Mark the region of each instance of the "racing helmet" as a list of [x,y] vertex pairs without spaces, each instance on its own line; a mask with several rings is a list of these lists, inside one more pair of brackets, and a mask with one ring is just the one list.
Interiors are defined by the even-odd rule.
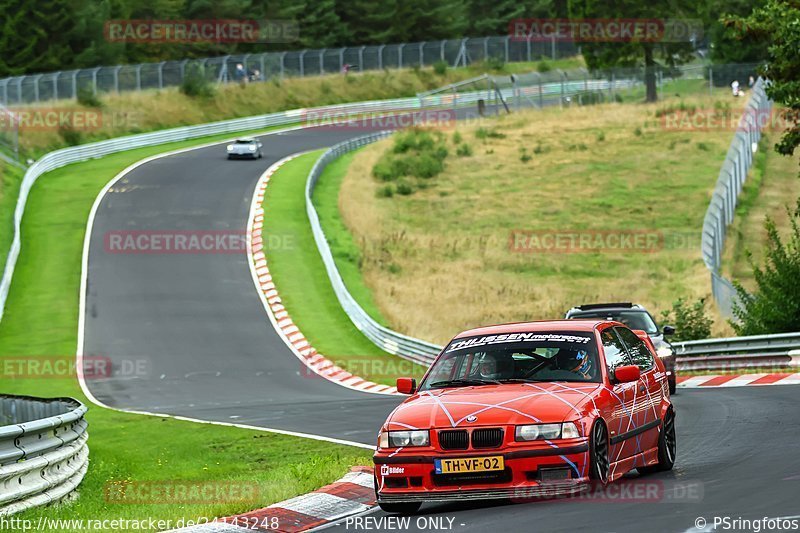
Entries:
[[593,361],[587,350],[576,350],[562,349],[554,355],[555,364],[558,369],[580,374],[588,378],[592,376],[594,365]]
[[496,353],[486,353],[480,363],[478,370],[480,377],[484,379],[506,379],[511,377],[513,373],[513,360],[510,354]]

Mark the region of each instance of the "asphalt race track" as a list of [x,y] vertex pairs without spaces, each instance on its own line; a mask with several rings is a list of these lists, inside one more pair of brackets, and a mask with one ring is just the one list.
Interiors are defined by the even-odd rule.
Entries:
[[[123,375],[110,379],[87,379],[87,385],[97,399],[111,406],[316,434],[374,445],[380,422],[398,402],[397,398],[354,391],[310,374],[284,343],[270,323],[252,279],[246,253],[177,254],[107,253],[105,245],[106,233],[120,231],[174,232],[187,230],[245,232],[251,199],[258,177],[274,162],[296,152],[322,148],[366,133],[362,131],[323,128],[263,136],[264,158],[258,161],[227,161],[224,144],[187,152],[149,162],[130,172],[107,193],[99,207],[92,227],[87,286],[84,355],[108,358]],[[124,369],[139,363],[144,372]]]
[[[146,372],[106,379],[87,379],[87,385],[97,399],[116,408],[164,413],[321,435],[373,445],[380,424],[399,399],[354,391],[309,375],[274,330],[255,289],[245,254],[109,254],[103,245],[106,233],[117,231],[245,230],[251,198],[258,176],[273,162],[294,153],[328,146],[365,131],[312,129],[262,137],[265,158],[257,162],[225,160],[223,145],[195,150],[149,162],[131,172],[110,190],[99,206],[91,233],[86,308],[84,355],[109,357],[116,368],[144,360]],[[800,515],[800,462],[797,457],[800,416],[797,400],[800,389],[792,386],[683,389],[675,397],[678,427],[678,459],[673,472],[623,480],[617,488],[646,483],[646,498],[608,490],[594,501],[586,499],[525,503],[426,504],[417,518],[454,518],[452,530],[486,531],[502,527],[511,531],[699,531],[694,521],[701,516],[711,525],[715,516],[756,518]],[[385,514],[378,512],[368,516],[379,520]]]

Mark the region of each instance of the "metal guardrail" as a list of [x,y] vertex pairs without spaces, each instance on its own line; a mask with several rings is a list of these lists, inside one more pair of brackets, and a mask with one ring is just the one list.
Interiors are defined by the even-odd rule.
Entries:
[[181,85],[189,72],[198,72],[210,81],[237,82],[236,65],[241,64],[244,71],[257,81],[265,81],[274,78],[316,76],[321,74],[342,72],[346,64],[356,70],[382,70],[386,68],[407,68],[429,66],[442,61],[454,67],[463,66],[493,58],[506,62],[535,61],[543,57],[555,59],[579,54],[576,43],[554,40],[545,42],[533,41],[517,41],[507,35],[502,36],[458,39],[412,43],[300,50],[294,51],[230,55],[219,57],[129,65],[108,66],[21,76],[0,79],[0,103],[14,105],[60,99],[75,98],[81,88],[86,87],[94,93],[136,91]]
[[6,516],[35,507],[60,501],[69,496],[81,482],[88,468],[87,424],[84,418],[87,408],[77,400],[67,398],[59,399],[42,399],[18,396],[2,396],[0,400],[0,479],[0,516]]
[[326,166],[331,162],[346,153],[384,138],[391,134],[391,131],[383,131],[343,142],[328,149],[316,162],[309,174],[306,186],[306,209],[316,244],[325,266],[335,293],[344,311],[356,327],[370,340],[380,348],[387,352],[424,365],[428,366],[440,351],[441,347],[428,342],[401,334],[381,325],[366,313],[347,289],[334,261],[328,242],[320,223],[318,215],[312,201],[313,191]]
[[765,92],[765,81],[760,77],[753,87],[746,107],[723,164],[703,223],[701,251],[703,260],[710,273],[711,279],[712,295],[720,310],[726,316],[732,316],[733,307],[738,297],[733,284],[722,276],[720,272],[722,256],[726,237],[727,227],[733,220],[738,199],[752,163],[755,150],[761,137],[762,126],[771,122],[769,115],[771,111],[771,103]]

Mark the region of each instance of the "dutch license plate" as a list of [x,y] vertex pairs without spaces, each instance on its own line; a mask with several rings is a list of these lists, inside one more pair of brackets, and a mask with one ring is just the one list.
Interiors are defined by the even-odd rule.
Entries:
[[503,456],[488,456],[486,457],[463,458],[443,459],[435,459],[435,472],[438,474],[452,474],[497,471],[504,470],[504,460]]

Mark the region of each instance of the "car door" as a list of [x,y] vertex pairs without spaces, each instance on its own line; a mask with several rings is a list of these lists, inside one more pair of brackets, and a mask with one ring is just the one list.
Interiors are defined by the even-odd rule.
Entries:
[[624,344],[611,326],[599,333],[603,349],[608,373],[611,380],[611,407],[604,415],[608,426],[609,436],[609,458],[612,463],[628,457],[635,452],[635,447],[618,437],[627,431],[631,420],[631,409],[635,395],[634,390],[638,383],[616,383],[614,379],[614,372],[617,367],[631,365],[629,355]]
[[658,440],[660,417],[658,413],[663,393],[663,386],[656,378],[656,366],[652,353],[644,341],[637,336],[634,332],[625,327],[615,327],[616,331],[624,343],[632,363],[639,367],[641,376],[634,390],[633,421],[637,427],[630,429],[637,432],[637,449],[635,453],[640,453],[657,445]]

